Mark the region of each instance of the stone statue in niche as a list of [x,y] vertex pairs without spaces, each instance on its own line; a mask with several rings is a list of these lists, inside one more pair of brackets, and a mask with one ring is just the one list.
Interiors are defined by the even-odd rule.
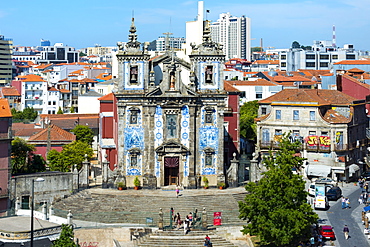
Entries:
[[205,81],[207,83],[213,83],[213,77],[212,79],[213,73],[213,67],[211,66],[206,66],[205,71],[205,78],[206,76]]
[[137,83],[138,75],[138,70],[137,66],[131,66],[130,69],[130,83]]

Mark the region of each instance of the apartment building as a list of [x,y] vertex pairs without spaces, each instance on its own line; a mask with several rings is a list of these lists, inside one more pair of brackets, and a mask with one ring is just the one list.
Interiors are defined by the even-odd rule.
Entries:
[[4,35],[0,35],[0,87],[2,87],[6,85],[9,85],[12,79],[12,56],[11,58],[12,51],[12,47],[13,43],[12,39],[5,38]]

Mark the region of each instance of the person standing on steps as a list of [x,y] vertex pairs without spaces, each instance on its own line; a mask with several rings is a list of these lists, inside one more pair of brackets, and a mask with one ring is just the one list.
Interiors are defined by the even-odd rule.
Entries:
[[176,187],[176,196],[178,199],[180,189],[179,188],[178,184]]
[[188,215],[187,215],[184,222],[184,235],[186,235],[189,228],[189,226],[190,224]]
[[347,239],[349,238],[349,229],[347,225],[345,225],[343,229],[343,232],[346,240]]
[[205,238],[204,246],[208,247],[212,247],[212,244],[209,236],[207,234]]

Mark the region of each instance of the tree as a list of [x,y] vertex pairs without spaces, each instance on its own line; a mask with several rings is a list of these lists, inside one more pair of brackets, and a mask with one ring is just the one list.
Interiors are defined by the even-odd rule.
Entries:
[[62,224],[62,230],[58,239],[55,240],[52,245],[54,247],[74,247],[79,246],[81,245],[76,245],[76,243],[74,243],[74,234],[72,225],[70,225]]
[[89,144],[90,145],[92,145],[94,134],[92,130],[88,127],[83,125],[76,125],[74,129],[70,130],[76,135],[76,140],[79,141],[85,142]]
[[71,143],[64,146],[61,152],[55,150],[51,150],[48,154],[47,158],[49,162],[50,170],[55,171],[70,172],[74,165],[76,164],[79,171],[81,169],[82,163],[85,159],[85,154],[88,161],[93,156],[93,151],[89,144],[85,142],[79,141],[75,141]]
[[317,222],[318,218],[317,214],[313,212],[311,206],[307,204],[307,193],[305,190],[305,182],[301,175],[292,173],[293,167],[300,168],[304,159],[295,155],[301,144],[300,142],[291,143],[288,138],[288,134],[284,134],[279,145],[280,149],[275,152],[275,155],[271,150],[269,156],[265,157],[263,161],[267,169],[258,183],[250,182],[245,187],[248,192],[244,200],[239,202],[239,217],[250,223],[241,231],[245,234],[256,235],[260,238],[261,244],[275,246],[296,246],[295,243],[309,236],[310,232],[310,226]]
[[258,115],[258,109],[259,105],[257,100],[253,101],[246,102],[241,108],[240,111],[240,133],[242,137],[249,139],[256,139],[256,125],[254,121],[254,120]]
[[260,47],[252,47],[251,50],[251,52],[260,52],[264,50]]
[[29,173],[40,172],[45,171],[46,167],[45,166],[45,162],[42,156],[33,154],[36,149],[34,145],[28,144],[26,140],[18,137],[15,137],[11,144],[12,146],[12,150],[11,152],[12,158],[11,162],[12,166],[11,171],[12,174],[25,173]]
[[79,55],[79,57],[86,56],[88,55],[86,53],[80,52]]
[[28,107],[21,111],[17,111],[16,109],[12,108],[11,110],[13,117],[13,122],[31,122],[35,120],[38,115],[38,112],[32,108]]
[[60,106],[57,112],[57,114],[63,114],[63,112]]
[[70,113],[75,113],[74,107],[72,105],[70,108]]
[[300,48],[301,46],[298,41],[293,41],[292,44],[291,48],[294,48],[292,49],[296,48]]

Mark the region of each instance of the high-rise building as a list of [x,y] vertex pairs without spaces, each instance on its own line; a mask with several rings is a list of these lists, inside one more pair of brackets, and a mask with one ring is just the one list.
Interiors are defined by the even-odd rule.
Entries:
[[215,22],[211,23],[211,36],[213,41],[223,45],[223,49],[227,60],[233,58],[240,58],[244,59],[251,60],[251,46],[250,42],[251,38],[250,18],[244,16],[240,17],[236,17],[229,14],[231,13],[221,13],[219,19]]
[[13,43],[12,39],[7,39],[2,35],[0,35],[0,82],[0,86],[2,87],[10,83],[12,79],[12,57],[11,59],[12,47]]
[[[185,42],[185,38],[183,37],[171,37],[160,36],[156,41],[156,51],[165,51],[168,49],[166,48],[167,42],[170,44],[168,44],[170,49],[179,50],[182,48],[182,44],[186,43]],[[167,40],[168,38],[168,41]]]

